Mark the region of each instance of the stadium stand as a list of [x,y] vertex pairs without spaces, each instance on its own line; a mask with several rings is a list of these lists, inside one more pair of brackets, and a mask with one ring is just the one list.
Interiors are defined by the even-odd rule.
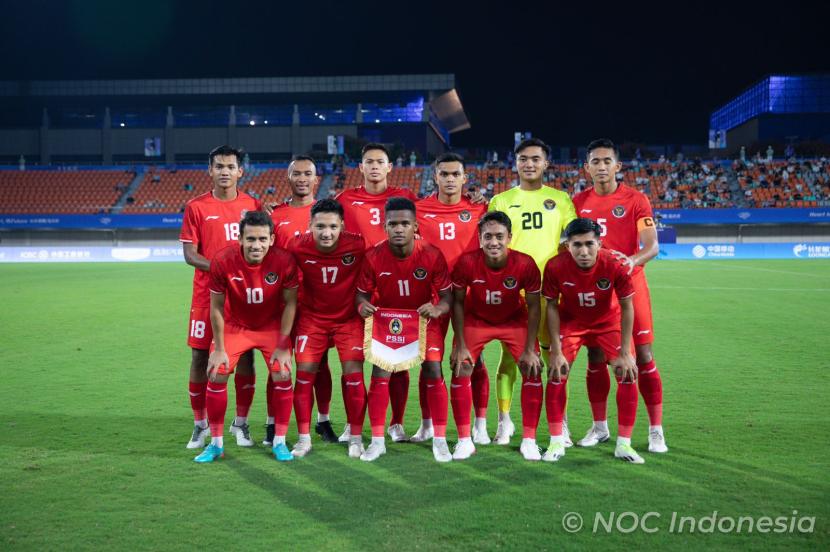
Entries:
[[[648,195],[654,207],[658,209],[812,207],[830,206],[830,159],[771,161],[758,160],[645,162],[626,164],[621,176],[624,182]],[[28,213],[107,213],[123,194],[136,174],[131,170],[30,171],[0,170],[0,211],[7,214]],[[210,179],[204,169],[173,169],[153,168],[144,173],[140,184],[125,204],[122,213],[181,213],[188,200],[211,189]],[[247,172],[241,183],[241,189],[257,198],[270,202],[281,202],[290,197],[286,169],[282,167],[254,168]],[[511,167],[468,165],[468,186],[479,188],[488,197],[518,184],[516,174]],[[588,186],[589,178],[580,164],[551,164],[547,174],[548,184],[575,194]],[[421,195],[432,193],[435,185],[430,181],[421,185],[431,168],[427,166],[395,167],[389,177],[390,185],[409,189]],[[332,194],[362,184],[363,179],[357,167],[343,167],[333,175]]]
[[0,211],[7,214],[34,213],[107,213],[135,177],[133,170],[115,170],[109,171],[89,170],[67,171],[27,171],[5,170],[0,172]]

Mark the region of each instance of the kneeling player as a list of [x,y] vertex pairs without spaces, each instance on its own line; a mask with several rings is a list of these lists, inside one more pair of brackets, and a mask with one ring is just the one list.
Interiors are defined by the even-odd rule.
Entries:
[[[450,281],[445,260],[441,252],[424,241],[414,239],[417,226],[415,204],[407,198],[393,197],[385,204],[385,227],[388,239],[367,251],[357,285],[356,307],[361,316],[368,319],[379,307],[417,310],[419,315],[428,319],[426,334],[426,352],[421,372],[426,377],[427,395],[433,422],[433,455],[438,462],[448,462],[452,460],[446,441],[446,428],[448,413],[448,396],[441,370],[444,341],[438,319],[449,312],[452,298]],[[368,408],[373,441],[360,458],[365,461],[373,461],[386,452],[384,433],[389,396],[390,373],[374,365],[368,400]],[[436,304],[431,303],[434,295],[440,299]],[[370,302],[375,293],[374,304]]]
[[[208,360],[209,383],[207,389],[206,409],[212,438],[211,443],[195,460],[202,463],[211,462],[223,455],[223,428],[227,399],[227,378],[232,374],[241,355],[258,348],[270,367],[271,375],[267,392],[272,394],[271,402],[275,419],[275,434],[272,450],[277,460],[287,461],[293,458],[285,443],[285,437],[290,417],[292,402],[290,333],[295,317],[298,281],[296,265],[292,256],[285,250],[272,246],[274,242],[273,222],[265,212],[251,211],[246,213],[240,223],[239,245],[230,246],[219,251],[211,263],[211,307],[210,316],[214,339],[214,349]],[[227,298],[227,321],[224,315]]]
[[470,437],[470,411],[472,403],[471,376],[474,361],[490,341],[499,340],[517,362],[523,377],[521,400],[523,423],[523,438],[520,449],[525,460],[539,460],[541,455],[535,439],[542,405],[541,359],[537,353],[536,337],[541,315],[540,301],[541,275],[533,258],[521,252],[507,249],[512,236],[511,219],[501,211],[491,211],[482,217],[478,225],[481,249],[461,255],[453,271],[454,298],[453,319],[456,347],[453,363],[455,369],[451,384],[451,398],[459,439],[453,455],[453,459],[466,459],[476,451]]
[[343,207],[334,199],[323,199],[315,203],[310,212],[310,232],[295,238],[289,245],[302,275],[302,291],[295,334],[295,356],[297,363],[294,402],[299,438],[292,452],[294,456],[305,456],[311,449],[310,427],[313,399],[313,388],[320,364],[331,341],[336,346],[343,369],[344,402],[350,427],[349,456],[357,459],[364,452],[361,436],[365,414],[366,394],[363,377],[363,319],[354,311],[354,289],[365,252],[364,239],[359,235],[343,231]]
[[550,435],[550,445],[542,459],[553,463],[564,456],[565,450],[562,426],[567,397],[566,390],[569,369],[582,345],[603,350],[607,363],[614,367],[617,381],[618,435],[615,456],[627,461],[640,464],[645,462],[631,446],[631,435],[636,416],[638,398],[636,385],[637,367],[631,354],[632,332],[634,309],[632,299],[634,288],[626,268],[608,251],[600,248],[601,227],[591,219],[580,218],[571,222],[565,229],[569,254],[562,254],[548,261],[545,267],[543,293],[547,300],[547,318],[551,344],[546,406]]

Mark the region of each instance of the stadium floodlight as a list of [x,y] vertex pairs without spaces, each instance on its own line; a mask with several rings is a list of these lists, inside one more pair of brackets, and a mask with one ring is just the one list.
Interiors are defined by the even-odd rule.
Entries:
[[255,124],[256,124],[254,120],[250,120],[249,123],[250,126],[255,126]]

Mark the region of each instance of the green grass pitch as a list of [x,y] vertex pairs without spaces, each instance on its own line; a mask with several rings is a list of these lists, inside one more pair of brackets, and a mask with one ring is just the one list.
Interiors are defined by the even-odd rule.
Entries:
[[[510,447],[485,446],[469,461],[440,465],[433,461],[429,445],[395,444],[373,465],[347,458],[345,447],[315,442],[310,457],[279,465],[264,448],[238,449],[230,438],[223,462],[197,466],[184,446],[192,427],[186,387],[189,353],[185,343],[191,272],[184,264],[0,265],[0,320],[2,351],[0,394],[0,548],[5,550],[146,549],[355,550],[677,548],[827,550],[830,546],[830,374],[830,261],[657,261],[648,266],[656,328],[655,356],[664,378],[667,456],[646,453],[647,419],[641,402],[633,444],[647,460],[641,467],[614,460],[611,442],[593,449],[570,449],[558,465],[523,462],[515,435]],[[815,516],[813,533],[710,532],[671,531],[671,514],[690,517],[787,517]],[[590,414],[584,390],[584,352],[571,377],[569,424],[578,439],[590,425]],[[656,532],[593,529],[597,512],[607,518],[611,512],[659,513],[645,525]],[[259,391],[252,412],[254,437],[261,441],[265,399]],[[415,376],[407,416],[407,429],[414,432],[419,418]],[[562,517],[571,511],[584,517],[583,530],[570,534],[563,529]],[[345,417],[337,384],[332,416],[338,431]],[[494,381],[497,347],[489,346],[485,357]],[[548,437],[543,412],[538,441],[546,446]],[[491,395],[490,432],[495,430],[496,403]],[[517,385],[513,419],[519,420]],[[615,412],[612,394],[609,419],[613,427]],[[632,513],[618,527],[629,530]],[[288,435],[290,445],[296,437],[295,425]],[[452,421],[448,440],[456,440]]]

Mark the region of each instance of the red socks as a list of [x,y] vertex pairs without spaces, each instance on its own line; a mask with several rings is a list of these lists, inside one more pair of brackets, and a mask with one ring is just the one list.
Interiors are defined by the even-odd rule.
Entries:
[[[344,392],[343,395],[351,435],[358,436],[362,433],[366,410],[367,400],[365,387],[362,373],[357,372],[349,374],[343,375],[341,379]],[[385,406],[384,408],[384,421],[385,419]]]
[[471,434],[471,409],[473,401],[473,394],[471,386],[471,377],[457,377],[453,375],[451,381],[451,388],[450,395],[452,406],[454,420],[457,428],[459,438],[469,438]]
[[543,395],[542,381],[540,377],[529,378],[522,375],[521,404],[523,432],[523,438],[528,438],[535,439],[537,426],[540,418]]
[[236,372],[234,379],[236,394],[236,416],[241,417],[247,417],[254,397],[256,377],[254,374],[248,375],[242,375]]
[[545,400],[546,406],[546,413],[550,436],[560,436],[563,432],[563,421],[566,408],[567,398],[567,377],[562,377],[561,382],[557,383],[552,381],[548,382]]
[[297,371],[296,376],[294,390],[293,402],[298,430],[298,434],[310,434],[310,424],[314,399],[313,394],[317,374],[311,372],[301,371]]
[[372,376],[368,396],[368,413],[371,427],[372,437],[383,437],[385,428],[387,410],[390,400],[390,379],[374,377]]
[[622,383],[617,376],[617,391],[616,398],[618,414],[618,437],[630,438],[636,418],[638,400],[636,383],[628,382]]
[[587,369],[586,376],[586,380],[588,395],[594,421],[605,421],[607,418],[607,400],[610,390],[610,378],[608,369],[606,363],[589,363]]
[[431,419],[431,413],[427,397],[427,390],[426,379],[422,371],[419,377],[419,402],[421,410],[422,420]]
[[427,396],[432,417],[433,423],[434,437],[441,438],[446,438],[446,428],[448,417],[448,395],[445,382],[442,376],[438,378],[426,378]]
[[472,394],[472,400],[475,411],[475,417],[480,418],[486,418],[489,399],[490,387],[489,375],[486,367],[481,357],[476,362],[474,369],[471,376]]
[[286,435],[293,403],[293,392],[290,380],[282,381],[273,381],[269,376],[269,390],[272,395],[271,400],[271,406],[275,423],[275,435],[280,437]]
[[390,425],[403,424],[404,417],[407,403],[410,381],[409,371],[394,372],[389,379],[389,394],[392,411],[392,416],[390,421]]
[[222,437],[225,418],[225,414],[227,407],[227,383],[218,383],[208,382],[206,386],[206,407],[210,430],[212,437]]
[[320,363],[314,384],[314,390],[317,402],[317,406],[318,412],[325,415],[329,414],[333,388],[331,372],[329,367],[328,358],[328,350],[323,356]]
[[662,425],[662,406],[663,400],[662,381],[654,360],[644,364],[638,364],[638,385],[648,412],[649,422],[651,426],[657,426]]
[[190,402],[194,417],[194,421],[206,420],[207,416],[206,407],[206,393],[207,381],[203,382],[191,382],[189,384],[189,392]]

